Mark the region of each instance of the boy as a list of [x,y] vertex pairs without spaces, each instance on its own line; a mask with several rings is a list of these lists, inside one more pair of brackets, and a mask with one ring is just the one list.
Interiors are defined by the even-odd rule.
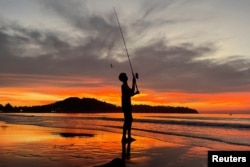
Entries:
[[[131,142],[135,140],[131,136],[131,130],[133,118],[132,116],[132,112],[131,97],[140,92],[136,91],[135,93],[136,78],[134,76],[133,78],[132,84],[132,88],[129,87],[127,81],[128,81],[128,77],[127,77],[126,73],[120,73],[119,78],[119,80],[123,83],[121,87],[122,95],[121,99],[122,105],[122,110],[124,114],[124,120],[123,129],[122,142]],[[128,134],[128,138],[126,140],[126,133]]]

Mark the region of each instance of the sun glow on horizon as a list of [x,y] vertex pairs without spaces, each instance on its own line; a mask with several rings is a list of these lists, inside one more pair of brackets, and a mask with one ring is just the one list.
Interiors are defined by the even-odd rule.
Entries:
[[0,1],[0,107],[9,103],[13,106],[29,106],[49,104],[71,97],[88,98],[93,98],[120,106],[121,102],[121,83],[118,79],[119,72],[126,72],[129,77],[129,87],[134,72],[141,74],[138,83],[141,93],[132,98],[132,104],[139,104],[190,107],[199,111],[250,111],[250,69],[249,24],[249,1],[190,1],[186,3],[179,3],[175,1],[152,1],[148,4],[144,1],[120,1],[115,2],[123,33],[122,37],[114,13],[109,4],[115,1],[86,1],[82,0],[70,1],[33,1]]
[[[199,111],[228,111],[249,110],[250,106],[248,99],[250,97],[250,93],[227,93],[205,94],[200,94],[180,92],[159,92],[151,90],[142,89],[140,94],[132,97],[132,104],[145,104],[155,106],[159,105],[170,106],[177,106],[193,108]],[[14,106],[22,106],[41,105],[53,103],[56,101],[62,100],[69,97],[77,97],[81,98],[86,97],[93,98],[120,106],[121,101],[120,96],[120,87],[102,87],[98,88],[88,87],[85,88],[81,87],[68,88],[50,87],[43,87],[35,89],[33,88],[14,88],[0,89],[0,104],[4,105],[8,103]]]

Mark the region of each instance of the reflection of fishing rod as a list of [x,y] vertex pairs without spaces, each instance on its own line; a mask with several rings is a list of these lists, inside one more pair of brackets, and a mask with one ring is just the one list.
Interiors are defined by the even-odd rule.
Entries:
[[[125,50],[129,61],[130,69],[131,67],[132,76],[137,79],[139,79],[139,77],[138,73],[134,73],[133,68],[131,63],[130,58],[126,44],[124,36],[122,30],[118,17],[115,7],[114,6],[114,11],[117,21],[119,28],[123,41]],[[138,87],[136,82],[135,81],[135,85],[137,92],[138,94],[139,92]]]

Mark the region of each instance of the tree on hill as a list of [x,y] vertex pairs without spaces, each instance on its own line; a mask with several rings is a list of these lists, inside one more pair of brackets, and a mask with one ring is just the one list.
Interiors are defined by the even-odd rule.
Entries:
[[13,106],[9,103],[7,103],[4,108],[4,111],[7,112],[13,112],[14,110]]
[[[3,109],[4,112],[31,112],[46,113],[50,112],[69,113],[99,113],[116,112],[120,112],[121,114],[121,107],[116,106],[116,105],[97,100],[98,99],[90,98],[86,98],[70,97],[61,101],[57,101],[57,102],[45,105],[35,106],[28,106],[14,107],[10,104],[9,103],[4,106]],[[138,113],[192,113],[199,113],[194,109],[193,109],[186,107],[181,107],[163,106],[159,106],[139,105],[134,105],[133,108],[133,112]],[[1,111],[1,107],[0,105],[0,109]]]
[[0,111],[3,111],[4,107],[1,103],[0,106]]
[[197,113],[197,110],[186,107],[180,107],[164,106],[158,106],[142,105],[134,105],[133,108],[134,111],[139,112],[147,113],[148,112],[153,113],[151,112],[162,113]]

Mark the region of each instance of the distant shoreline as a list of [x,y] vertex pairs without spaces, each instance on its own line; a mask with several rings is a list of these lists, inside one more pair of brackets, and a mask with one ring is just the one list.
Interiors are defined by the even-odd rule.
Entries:
[[[0,105],[0,111],[4,112],[5,113],[120,113],[121,111],[121,107],[116,105],[105,102],[92,98],[87,98],[69,97],[69,98],[49,104],[45,105],[27,106],[17,106],[13,107],[10,103],[4,106]],[[141,104],[143,105],[133,105],[133,112],[136,113],[178,113],[182,114],[182,113],[186,114],[190,113],[193,114],[197,114],[198,112],[197,110],[190,108],[177,106],[179,107],[167,106],[153,106],[147,105]]]
[[[12,113],[14,114],[25,113],[23,114],[28,113],[26,114],[30,113],[33,114],[31,113],[37,114],[35,113],[40,114],[38,113],[44,114],[42,113],[47,114],[51,113],[54,114],[52,113],[61,114],[103,114],[101,113],[106,114],[117,114],[122,113],[122,111],[110,112],[100,112],[102,111],[98,112],[99,111],[92,112],[88,111],[90,112],[83,111],[85,112],[35,112],[37,111],[31,112],[33,111],[27,112],[12,112],[0,111],[0,113]],[[141,114],[201,114],[199,113],[183,112],[157,112],[151,111],[153,112],[139,112],[135,111],[134,113],[132,110],[132,113]]]

